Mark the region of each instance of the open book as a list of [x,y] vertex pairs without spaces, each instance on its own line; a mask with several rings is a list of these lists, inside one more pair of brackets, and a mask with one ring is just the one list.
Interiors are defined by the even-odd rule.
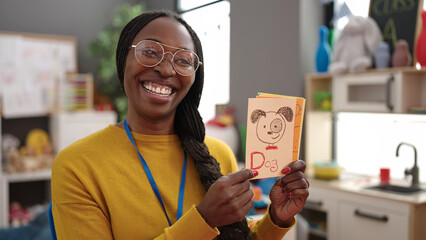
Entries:
[[254,179],[259,179],[273,177],[282,176],[281,170],[287,166],[291,162],[296,161],[299,157],[301,137],[304,116],[305,102],[304,98],[264,93],[260,93],[254,98],[249,98],[248,103],[247,133],[246,138],[246,168],[255,170],[259,173]]

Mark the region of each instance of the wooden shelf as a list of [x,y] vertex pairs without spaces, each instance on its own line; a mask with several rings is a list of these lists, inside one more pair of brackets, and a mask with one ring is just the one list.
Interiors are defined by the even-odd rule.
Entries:
[[46,180],[50,180],[51,178],[51,169],[45,169],[37,171],[20,173],[14,173],[12,174],[4,173],[0,176],[9,183],[18,182],[39,181]]

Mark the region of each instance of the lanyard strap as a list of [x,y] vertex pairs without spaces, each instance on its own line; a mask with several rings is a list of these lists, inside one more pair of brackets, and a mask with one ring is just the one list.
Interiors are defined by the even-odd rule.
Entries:
[[[137,147],[130,130],[126,120],[125,118],[123,123],[126,133],[128,137],[134,146],[138,154],[143,167],[145,171],[151,186],[161,204],[168,221],[170,227],[172,224],[167,213],[165,206],[158,188],[150,170],[146,162],[140,153]],[[184,160],[182,172],[180,185],[179,192],[178,202],[177,217],[176,221],[178,221],[182,215],[183,209],[184,194],[186,175],[186,169],[187,161],[185,151],[184,153]]]

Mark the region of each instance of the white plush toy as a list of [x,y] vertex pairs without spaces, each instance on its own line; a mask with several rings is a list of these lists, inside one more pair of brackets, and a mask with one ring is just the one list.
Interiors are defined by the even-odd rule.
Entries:
[[382,40],[382,34],[376,22],[372,18],[368,18],[357,16],[352,16],[340,34],[334,46],[332,60],[328,70],[332,74],[339,74],[347,71],[352,72],[358,72],[363,71],[371,67],[373,62],[373,57],[377,46]]

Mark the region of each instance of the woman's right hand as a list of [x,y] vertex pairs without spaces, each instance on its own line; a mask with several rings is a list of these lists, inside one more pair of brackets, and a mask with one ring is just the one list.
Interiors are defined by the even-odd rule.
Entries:
[[247,169],[242,169],[242,170],[223,176],[216,181],[209,189],[200,204],[196,208],[208,224],[213,228],[230,224],[241,221],[243,220],[254,205],[253,198],[254,194],[250,186],[249,179],[257,175],[257,172]]

